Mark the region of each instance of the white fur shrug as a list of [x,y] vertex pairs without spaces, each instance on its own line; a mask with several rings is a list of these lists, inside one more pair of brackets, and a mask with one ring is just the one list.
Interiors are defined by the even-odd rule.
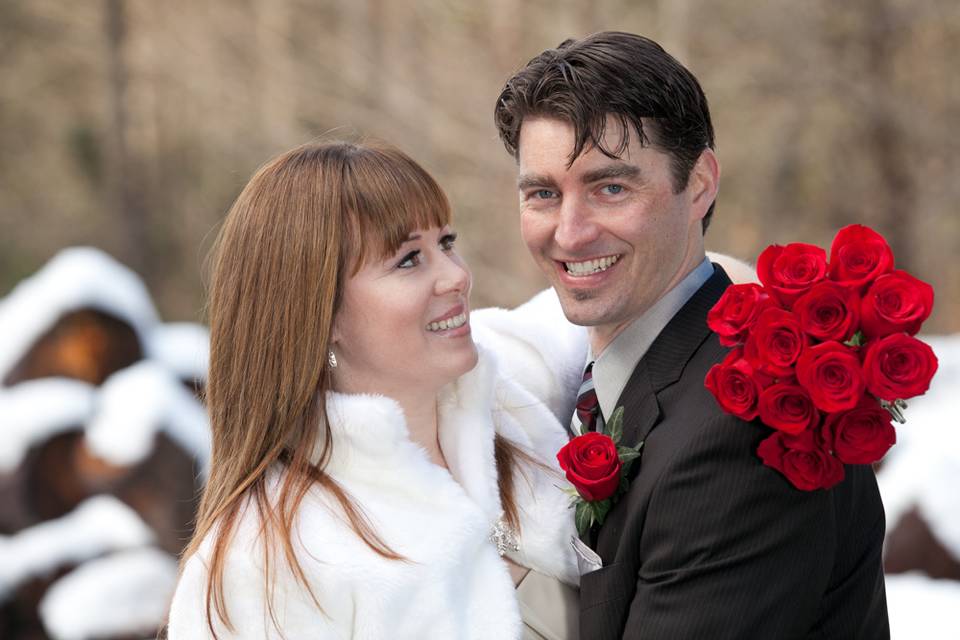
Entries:
[[[275,614],[284,638],[417,639],[518,639],[521,625],[511,576],[488,536],[501,511],[494,458],[494,433],[499,433],[556,469],[555,453],[567,440],[557,416],[568,420],[586,344],[584,332],[564,322],[553,292],[546,292],[515,311],[487,310],[474,313],[470,320],[481,352],[478,366],[445,389],[439,401],[440,443],[450,472],[431,463],[425,451],[410,440],[402,411],[393,400],[379,396],[329,394],[328,406],[334,445],[327,470],[360,506],[382,539],[408,561],[386,560],[372,552],[344,522],[329,498],[319,490],[308,493],[298,514],[295,542],[298,558],[323,609],[321,613],[282,563],[275,563]],[[570,541],[575,529],[562,475],[528,467],[515,484],[521,515],[521,551],[514,556],[519,563],[574,584],[579,578]],[[262,559],[253,509],[247,509],[241,520],[225,566],[225,593],[234,635],[217,626],[220,637],[280,637],[270,620],[265,603]],[[169,627],[170,639],[208,637],[205,614],[206,557],[210,539],[186,564],[172,604]],[[543,323],[563,322],[544,332]]]

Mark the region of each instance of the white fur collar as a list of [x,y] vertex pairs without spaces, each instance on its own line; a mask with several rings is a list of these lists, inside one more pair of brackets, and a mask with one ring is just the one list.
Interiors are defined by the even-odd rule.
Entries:
[[[330,393],[327,397],[327,409],[333,440],[332,454],[326,470],[336,479],[347,481],[376,474],[389,486],[393,475],[413,473],[436,481],[436,474],[443,471],[430,461],[425,450],[411,440],[406,420],[400,405],[392,399],[381,395]],[[502,514],[494,453],[494,431],[493,414],[496,367],[492,354],[479,347],[480,357],[476,367],[443,389],[438,398],[439,424],[439,442],[451,476],[483,511],[492,523]]]

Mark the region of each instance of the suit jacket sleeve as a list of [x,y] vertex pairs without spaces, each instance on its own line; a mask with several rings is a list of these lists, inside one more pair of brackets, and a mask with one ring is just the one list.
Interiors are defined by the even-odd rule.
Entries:
[[723,414],[710,418],[674,455],[653,490],[640,545],[642,563],[623,638],[650,640],[684,638],[772,638],[801,636],[816,617],[816,608],[831,576],[833,554],[837,544],[832,492],[796,490],[781,474],[762,465],[753,453],[767,430]]

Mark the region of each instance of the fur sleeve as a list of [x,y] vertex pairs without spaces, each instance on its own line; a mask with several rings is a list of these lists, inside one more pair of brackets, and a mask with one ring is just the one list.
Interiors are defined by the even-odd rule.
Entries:
[[489,308],[476,311],[471,314],[471,323],[475,340],[495,354],[501,376],[518,384],[547,406],[561,423],[570,421],[587,351],[587,334],[585,328],[574,325],[565,319],[558,298],[551,288],[538,294],[522,305],[512,310]]
[[577,585],[579,581],[576,558],[570,539],[575,536],[574,513],[570,506],[570,498],[563,490],[568,484],[558,465],[556,454],[568,441],[566,430],[543,404],[522,387],[504,379],[498,379],[496,389],[495,426],[499,434],[533,455],[540,465],[519,461],[520,473],[515,475],[514,496],[520,512],[520,550],[514,559],[519,563],[569,584]]
[[[328,614],[334,614],[349,606],[340,601],[349,597],[349,589],[317,592],[316,585],[312,585],[324,609],[322,613],[285,567],[275,567],[277,578],[273,583],[273,611],[276,621],[275,626],[266,603],[264,577],[260,553],[254,548],[239,547],[235,540],[228,554],[224,574],[224,596],[232,630],[224,624],[211,603],[211,613],[217,637],[222,639],[287,638],[308,637],[322,639],[340,639],[348,636]],[[188,640],[212,638],[207,618],[206,601],[208,570],[205,545],[186,562],[171,603],[167,636],[169,640]]]

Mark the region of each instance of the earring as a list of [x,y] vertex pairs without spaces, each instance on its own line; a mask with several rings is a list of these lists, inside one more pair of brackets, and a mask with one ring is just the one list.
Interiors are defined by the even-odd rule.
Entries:
[[331,349],[328,353],[328,362],[331,368],[337,368],[338,364],[336,357],[333,351]]

